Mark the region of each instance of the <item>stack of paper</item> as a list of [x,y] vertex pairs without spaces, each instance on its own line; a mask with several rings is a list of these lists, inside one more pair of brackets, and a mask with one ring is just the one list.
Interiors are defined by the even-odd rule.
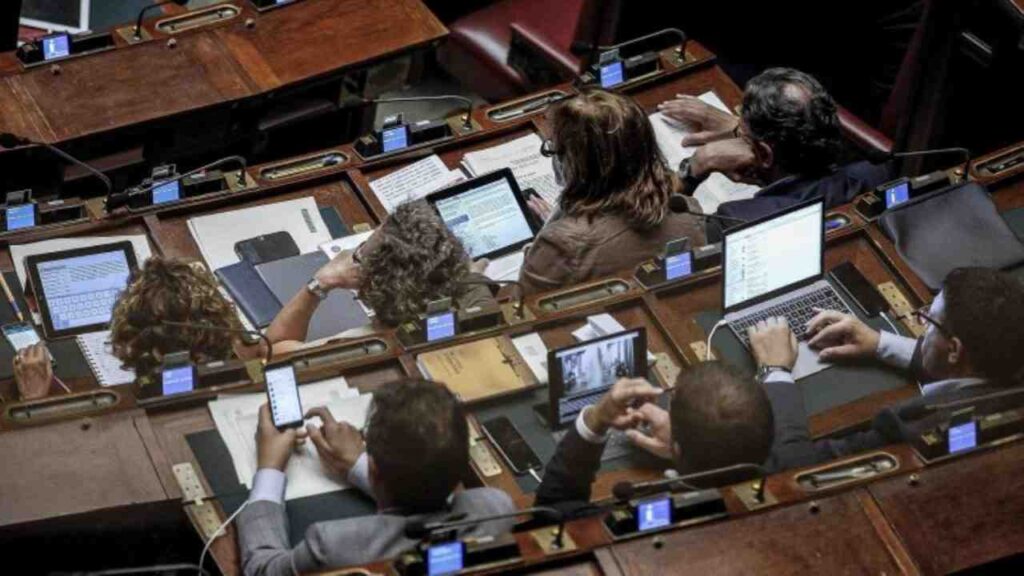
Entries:
[[[668,166],[675,171],[683,159],[691,157],[696,152],[696,147],[685,147],[681,145],[682,138],[690,132],[687,127],[669,118],[660,111],[648,116],[659,148]],[[698,188],[694,195],[700,203],[703,210],[708,213],[714,213],[722,202],[752,198],[760,187],[734,182],[720,173],[713,173]],[[710,105],[727,112],[732,113],[715,93],[708,91],[697,98]]]
[[548,363],[548,349],[538,333],[533,332],[512,338],[512,343],[525,361],[540,384],[549,384]]
[[[250,488],[257,467],[255,437],[258,423],[260,406],[268,401],[264,393],[222,396],[209,404],[211,414],[218,430],[229,451],[240,482]],[[300,399],[304,410],[319,406],[326,406],[337,421],[344,421],[358,428],[364,427],[372,396],[368,394],[360,395],[357,390],[348,388],[345,378],[340,377],[299,387]],[[350,488],[340,479],[332,476],[323,468],[319,456],[311,442],[307,442],[302,448],[291,456],[286,472],[288,478],[285,499],[289,500]],[[322,424],[317,417],[311,421],[318,425]]]
[[528,135],[491,148],[470,152],[465,155],[462,161],[463,166],[470,176],[475,177],[507,167],[511,169],[520,189],[532,188],[553,207],[557,205],[561,189],[556,183],[552,160],[540,154],[541,139],[535,132]]
[[402,203],[421,199],[433,192],[463,179],[462,172],[449,170],[437,155],[432,155],[411,164],[369,183],[372,190],[386,211],[390,214]]

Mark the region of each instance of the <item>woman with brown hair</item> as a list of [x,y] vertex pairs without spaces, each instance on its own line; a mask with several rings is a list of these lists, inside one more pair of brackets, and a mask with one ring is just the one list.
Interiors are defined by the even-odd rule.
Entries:
[[545,291],[598,278],[636,266],[660,252],[668,241],[688,237],[695,248],[706,243],[703,223],[692,215],[673,213],[669,208],[669,196],[682,190],[682,185],[678,178],[664,163],[646,114],[636,103],[627,97],[600,90],[591,90],[553,106],[547,117],[552,137],[544,142],[541,153],[553,159],[556,175],[564,189],[555,213],[534,198],[530,202],[531,208],[547,221],[527,251],[520,279],[528,293]]

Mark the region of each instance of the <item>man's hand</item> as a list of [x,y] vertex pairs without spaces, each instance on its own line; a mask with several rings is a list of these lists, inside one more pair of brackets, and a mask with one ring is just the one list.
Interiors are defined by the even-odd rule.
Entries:
[[584,416],[587,427],[596,434],[604,434],[610,427],[622,430],[634,427],[639,421],[637,409],[641,404],[652,401],[662,394],[663,390],[652,385],[644,379],[636,378],[625,378],[617,381],[613,386],[592,409],[586,411]]
[[553,206],[538,194],[534,194],[529,196],[526,201],[529,208],[537,217],[542,222],[546,222],[553,211]]
[[355,290],[359,288],[361,279],[360,266],[353,258],[355,251],[343,251],[335,256],[316,273],[315,277],[324,290],[342,289]]
[[725,140],[720,140],[698,147],[690,159],[690,170],[692,175],[699,178],[703,178],[712,172],[721,172],[734,181],[752,183],[756,182],[758,160],[753,150],[747,141],[737,138],[732,138]]
[[808,335],[814,335],[808,342],[809,346],[820,351],[820,358],[824,361],[837,361],[870,358],[875,357],[881,334],[853,316],[835,311],[821,311],[808,322]]
[[729,137],[739,122],[739,118],[710,105],[695,97],[687,95],[677,94],[676,99],[667,101],[658,105],[658,109],[669,118],[687,125],[693,132],[683,137],[682,146],[697,146]]
[[22,349],[13,359],[13,370],[17,388],[22,399],[31,400],[47,397],[53,378],[52,364],[50,354],[44,343],[40,342]]
[[269,407],[266,403],[261,406],[259,414],[259,421],[256,434],[257,452],[257,463],[259,469],[268,468],[285,471],[292,451],[304,443],[306,434],[304,430],[293,428],[280,431],[274,426]]
[[324,426],[318,428],[311,424],[307,424],[307,430],[324,466],[344,480],[348,474],[354,466],[359,457],[365,452],[365,443],[359,430],[345,422],[337,422],[327,408],[322,406],[310,409],[305,417],[319,416]]
[[748,328],[748,333],[752,353],[758,366],[781,366],[792,370],[797,358],[798,350],[797,340],[784,317],[773,317],[759,322],[755,325]]
[[669,413],[657,405],[651,404],[645,404],[636,409],[638,424],[647,426],[649,433],[646,434],[636,429],[627,430],[626,434],[632,443],[656,456],[669,460],[673,459],[673,443]]

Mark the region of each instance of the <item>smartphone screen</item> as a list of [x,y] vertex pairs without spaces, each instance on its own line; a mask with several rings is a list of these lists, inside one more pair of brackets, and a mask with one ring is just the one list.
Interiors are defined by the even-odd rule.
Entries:
[[386,153],[402,149],[408,146],[408,128],[405,124],[396,127],[384,129],[382,136],[382,151]]
[[668,256],[665,259],[666,280],[672,280],[684,277],[692,273],[692,252],[688,251]]
[[464,544],[460,541],[454,541],[430,546],[427,551],[427,572],[428,576],[441,576],[456,573],[464,569]]
[[977,427],[976,422],[972,421],[966,423],[955,425],[951,425],[948,431],[948,453],[953,454],[972,449],[977,446]]
[[456,316],[454,311],[447,311],[435,314],[428,315],[426,320],[427,342],[433,342],[442,339],[454,337],[456,328]]
[[294,367],[290,364],[268,366],[265,370],[265,379],[270,408],[274,425],[278,428],[296,427],[302,424],[303,416],[297,386],[297,382]]
[[672,523],[672,511],[671,500],[668,496],[655,500],[639,503],[637,507],[637,513],[638,531],[644,531],[665,527]]
[[190,364],[164,368],[162,372],[162,392],[164,396],[189,392],[195,390],[195,368]]
[[2,326],[3,333],[6,338],[13,348],[18,352],[32,345],[39,343],[41,340],[38,334],[32,325],[28,323],[16,323]]
[[37,223],[37,206],[30,203],[6,207],[5,212],[6,230],[10,231],[34,227]]
[[602,88],[610,88],[622,83],[624,79],[623,68],[623,63],[620,61],[600,66],[601,84]]
[[180,200],[180,181],[174,181],[157,185],[152,190],[153,200],[153,204],[161,204]]
[[481,424],[485,433],[509,466],[516,474],[522,474],[532,469],[538,470],[542,468],[542,464],[539,458],[510,420],[506,417],[499,417]]
[[910,185],[908,181],[904,181],[885,190],[885,204],[887,209],[900,204],[909,200]]

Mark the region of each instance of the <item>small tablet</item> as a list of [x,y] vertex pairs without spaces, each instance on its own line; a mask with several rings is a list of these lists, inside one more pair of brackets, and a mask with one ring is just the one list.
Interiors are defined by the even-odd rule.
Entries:
[[431,194],[427,198],[451,232],[461,241],[472,259],[487,258],[491,259],[518,251],[533,239],[537,230],[533,220],[528,217],[529,210],[518,185],[510,169],[506,168],[455,185]]
[[124,241],[96,246],[29,256],[25,258],[26,270],[35,294],[42,320],[44,333],[48,339],[60,338],[105,329],[109,324],[114,305],[119,296],[127,287],[137,267],[136,257],[131,242]]

